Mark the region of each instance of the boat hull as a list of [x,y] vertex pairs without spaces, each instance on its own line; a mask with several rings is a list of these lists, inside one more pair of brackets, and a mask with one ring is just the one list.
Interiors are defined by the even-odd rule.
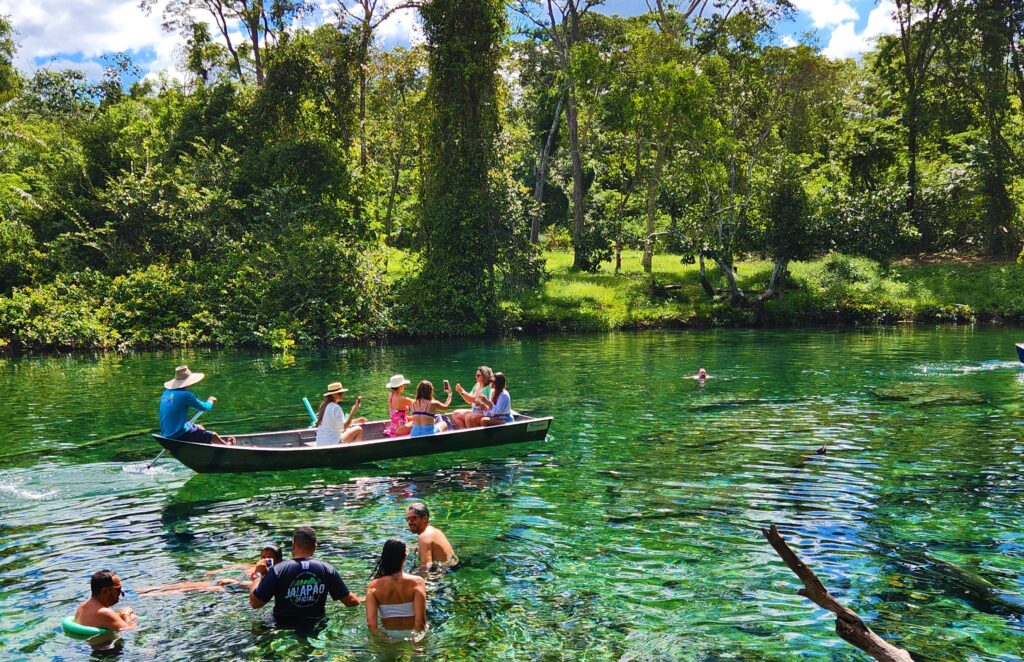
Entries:
[[1024,344],[1018,342],[1015,346],[1017,352],[1018,358],[1021,363],[1024,363]]
[[172,439],[155,434],[154,438],[172,455],[191,470],[203,473],[251,472],[319,468],[333,468],[344,469],[375,461],[488,447],[514,443],[544,441],[553,418],[533,418],[520,415],[511,423],[492,427],[457,430],[428,436],[389,438],[381,435],[385,422],[377,421],[364,425],[365,441],[324,447],[312,445],[315,439],[315,429],[300,429],[248,435],[236,435],[236,446],[204,444]]

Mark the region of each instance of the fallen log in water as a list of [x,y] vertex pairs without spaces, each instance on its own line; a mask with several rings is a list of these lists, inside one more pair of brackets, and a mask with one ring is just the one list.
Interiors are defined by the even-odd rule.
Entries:
[[812,570],[797,557],[780,534],[775,524],[771,524],[770,529],[761,528],[761,532],[786,564],[803,583],[805,588],[800,589],[796,592],[836,615],[836,633],[844,640],[883,662],[912,662],[912,657],[908,652],[889,643],[871,630],[855,612],[841,604],[831,596]]

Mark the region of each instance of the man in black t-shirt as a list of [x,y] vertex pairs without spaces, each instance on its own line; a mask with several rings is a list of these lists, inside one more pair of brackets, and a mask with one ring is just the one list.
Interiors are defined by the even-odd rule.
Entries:
[[273,598],[275,603],[273,612],[278,624],[288,626],[314,623],[323,617],[328,594],[335,600],[340,600],[347,606],[353,607],[362,603],[363,598],[350,592],[336,570],[331,565],[313,558],[317,544],[315,531],[307,526],[296,530],[292,543],[293,559],[268,567],[263,559],[256,565],[255,578],[250,593],[250,603],[253,608],[261,608]]

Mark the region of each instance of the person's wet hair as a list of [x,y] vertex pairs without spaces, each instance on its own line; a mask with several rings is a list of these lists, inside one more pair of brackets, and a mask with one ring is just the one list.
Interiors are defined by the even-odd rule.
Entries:
[[261,549],[261,557],[264,552],[269,552],[274,560],[275,563],[280,563],[283,557],[281,549],[275,546],[268,545]]
[[110,570],[105,569],[92,574],[90,585],[92,597],[98,597],[104,588],[114,587],[115,583],[113,578],[114,572]]
[[399,538],[393,538],[385,541],[380,558],[378,560],[371,576],[371,580],[390,575],[400,572],[403,568],[403,563],[405,559],[407,550],[405,542]]
[[317,542],[317,538],[315,530],[309,527],[299,527],[294,533],[292,542],[294,546],[305,549],[315,549]]
[[418,384],[416,394],[416,399],[421,400],[432,400],[434,395],[434,388],[431,382],[427,380],[423,380]]
[[412,510],[414,514],[418,517],[425,518],[429,518],[429,509],[423,502],[418,502],[408,506],[407,511]]

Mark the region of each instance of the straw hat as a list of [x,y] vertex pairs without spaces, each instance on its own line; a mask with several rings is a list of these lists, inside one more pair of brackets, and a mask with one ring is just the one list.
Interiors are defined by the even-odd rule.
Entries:
[[165,389],[175,389],[186,388],[199,382],[205,377],[205,373],[196,372],[192,373],[186,364],[175,368],[175,375],[174,379],[164,383]]
[[326,396],[324,397],[336,394],[341,394],[349,391],[343,387],[341,382],[333,382],[328,385],[328,391],[322,395]]
[[400,374],[394,374],[390,379],[387,385],[387,388],[391,389],[399,387],[403,385],[407,385],[411,383],[410,381],[404,378],[404,375]]

